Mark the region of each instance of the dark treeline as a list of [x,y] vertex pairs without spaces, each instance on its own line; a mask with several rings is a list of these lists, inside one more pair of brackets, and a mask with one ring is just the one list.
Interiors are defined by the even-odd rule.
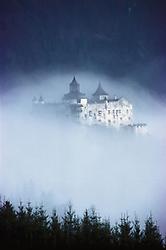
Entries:
[[81,217],[76,214],[71,205],[68,206],[62,217],[58,216],[55,209],[50,217],[42,206],[33,208],[30,203],[24,206],[21,202],[16,209],[10,201],[4,200],[0,205],[0,239],[1,249],[103,249],[154,249],[156,250],[165,248],[166,246],[158,228],[151,215],[146,219],[144,227],[141,229],[139,220],[136,218],[132,221],[125,215],[121,217],[120,221],[113,226],[111,226],[109,220],[103,220],[96,212],[93,208],[85,211]]

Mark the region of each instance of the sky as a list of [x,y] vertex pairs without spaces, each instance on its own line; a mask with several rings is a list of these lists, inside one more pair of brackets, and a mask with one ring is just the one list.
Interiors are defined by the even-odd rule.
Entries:
[[[25,202],[32,200],[35,204],[42,201],[49,210],[55,205],[61,210],[70,200],[78,211],[94,205],[103,216],[112,216],[112,220],[118,219],[123,212],[127,212],[132,216],[136,213],[143,220],[151,211],[159,222],[163,232],[166,232],[166,223],[164,215],[166,205],[164,199],[166,193],[165,176],[166,121],[165,116],[166,80],[166,40],[165,21],[166,2],[162,0],[151,1],[129,0],[97,0],[93,1],[85,0],[35,0],[1,0],[0,5],[0,121],[0,145],[1,149],[0,162],[0,189],[3,195],[17,203],[20,199]],[[119,134],[102,129],[82,126],[66,120],[46,119],[34,116],[32,112],[31,100],[34,95],[38,96],[42,95],[49,101],[60,101],[64,93],[68,93],[68,85],[74,74],[81,85],[81,92],[91,95],[95,90],[100,80],[104,88],[112,96],[116,95],[125,97],[133,104],[135,121],[148,123],[149,136],[143,137],[137,137],[120,133]]]
[[20,72],[34,72],[40,70],[49,72],[52,70],[64,70],[76,72],[79,70],[94,72],[99,72],[107,75],[111,77],[130,77],[135,81],[139,81],[141,85],[153,90],[160,95],[166,92],[165,82],[166,52],[166,43],[165,20],[166,5],[165,0],[144,1],[142,0],[97,0],[93,1],[85,0],[27,0],[2,0],[0,4],[0,22],[1,26],[0,33],[1,38],[0,43],[0,70],[3,77],[1,84],[2,90],[12,87],[6,83],[6,74]]

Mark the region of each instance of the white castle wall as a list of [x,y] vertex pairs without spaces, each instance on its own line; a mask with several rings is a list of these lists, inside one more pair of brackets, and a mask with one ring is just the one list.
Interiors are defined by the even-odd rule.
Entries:
[[120,100],[113,100],[100,102],[92,103],[87,103],[86,105],[82,106],[80,114],[80,121],[84,123],[93,124],[101,124],[109,126],[109,125],[117,127],[131,124],[132,122],[133,117],[132,106],[126,99],[122,98],[118,99]]

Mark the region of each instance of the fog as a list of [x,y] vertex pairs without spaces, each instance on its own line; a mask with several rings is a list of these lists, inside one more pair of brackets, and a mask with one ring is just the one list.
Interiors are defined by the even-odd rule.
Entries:
[[0,170],[0,193],[17,204],[21,200],[25,202],[31,201],[35,204],[43,203],[48,210],[56,206],[59,212],[71,201],[78,213],[94,205],[103,217],[110,217],[112,221],[118,220],[122,213],[126,212],[132,217],[135,213],[143,220],[151,212],[158,221],[162,231],[166,231],[165,203],[166,187],[166,172],[165,168],[166,156],[165,152],[166,146],[166,109],[165,102],[156,97],[154,93],[142,88],[139,84],[128,79],[115,80],[101,75],[80,72],[75,75],[81,86],[81,92],[86,93],[90,96],[95,90],[100,80],[103,88],[113,96],[125,96],[133,105],[135,122],[144,122],[148,124],[148,136],[138,136],[128,133],[113,131],[107,128],[93,127],[84,126],[66,119],[59,120],[54,117],[46,119],[32,113],[32,97],[42,95],[47,101],[60,101],[64,93],[68,93],[68,85],[73,78],[73,74],[67,73],[34,74],[29,76],[21,75],[16,75],[9,79],[14,87],[1,96],[1,102],[0,145],[1,149]]

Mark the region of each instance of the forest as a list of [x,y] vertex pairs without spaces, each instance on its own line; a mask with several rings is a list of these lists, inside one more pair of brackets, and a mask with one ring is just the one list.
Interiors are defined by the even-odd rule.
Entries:
[[111,226],[110,219],[104,219],[96,212],[95,208],[86,209],[82,215],[83,216],[78,215],[70,203],[61,217],[54,208],[51,215],[45,210],[43,206],[33,207],[30,202],[24,205],[21,201],[17,207],[11,201],[1,199],[0,206],[0,239],[1,249],[57,249],[100,249],[104,250],[111,249],[153,249],[157,250],[166,248],[166,242],[160,231],[159,227],[151,214],[146,218],[143,227],[141,224],[139,219],[135,216],[134,220],[131,220],[127,214],[121,215],[119,222],[115,223],[116,224]]

